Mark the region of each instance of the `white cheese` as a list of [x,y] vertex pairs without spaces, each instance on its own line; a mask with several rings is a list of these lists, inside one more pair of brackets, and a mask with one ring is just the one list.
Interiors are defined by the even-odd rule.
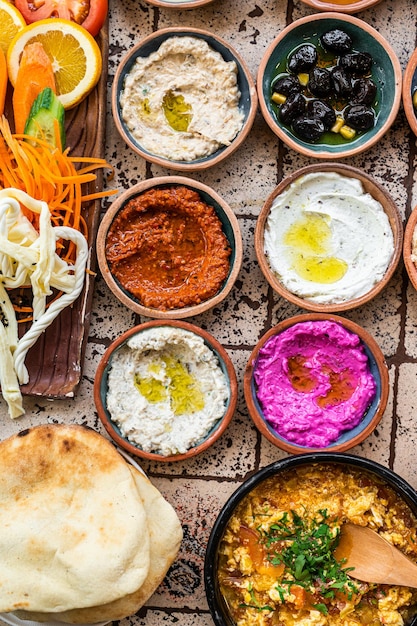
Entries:
[[274,200],[265,226],[264,249],[271,268],[285,287],[291,292],[310,301],[318,303],[340,303],[366,294],[384,275],[394,252],[394,238],[388,217],[381,204],[365,191],[359,180],[330,172],[309,173],[297,179]]

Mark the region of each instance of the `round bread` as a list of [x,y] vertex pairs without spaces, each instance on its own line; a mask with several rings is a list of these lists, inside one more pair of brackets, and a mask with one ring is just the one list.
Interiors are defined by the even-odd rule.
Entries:
[[150,544],[147,514],[134,476],[130,467],[110,442],[93,430],[78,426],[54,425],[50,424],[28,429],[0,443],[0,612],[22,610],[52,613],[102,605],[128,596],[142,587],[148,576],[150,567]]
[[147,518],[150,541],[150,566],[148,575],[142,586],[135,592],[112,602],[98,606],[51,614],[20,611],[16,615],[22,619],[44,622],[52,619],[68,623],[77,624],[91,623],[119,620],[136,613],[154,592],[160,584],[177,554],[180,546],[183,534],[181,526],[175,511],[148,479],[135,468],[130,465],[130,470],[137,486],[138,491],[143,501]]

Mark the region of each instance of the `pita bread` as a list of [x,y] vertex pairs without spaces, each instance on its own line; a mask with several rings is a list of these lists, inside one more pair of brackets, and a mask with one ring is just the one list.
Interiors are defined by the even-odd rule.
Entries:
[[150,567],[148,575],[142,586],[135,592],[112,602],[99,606],[51,614],[20,611],[16,613],[19,618],[42,622],[52,619],[63,622],[76,624],[118,620],[136,613],[155,591],[163,580],[170,566],[175,559],[179,549],[183,535],[182,529],[175,511],[148,479],[131,465],[130,470],[135,480],[138,491],[143,501],[147,517],[150,540]]
[[109,441],[94,431],[80,426],[44,425],[27,430],[0,443],[0,612],[8,612],[23,609],[28,611],[57,612],[97,606],[124,598],[140,588],[147,579],[150,565],[150,545],[147,516],[135,479],[129,466]]

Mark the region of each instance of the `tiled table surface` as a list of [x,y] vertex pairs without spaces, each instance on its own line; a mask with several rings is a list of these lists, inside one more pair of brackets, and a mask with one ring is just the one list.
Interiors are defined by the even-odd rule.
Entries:
[[[184,529],[184,539],[179,556],[162,585],[139,614],[123,621],[122,625],[150,626],[174,624],[200,626],[213,624],[206,604],[202,572],[206,542],[217,513],[230,494],[255,470],[285,456],[257,433],[247,413],[242,390],[243,371],[252,347],[267,329],[279,321],[302,311],[272,293],[258,267],[254,251],[253,238],[257,216],[265,199],[283,177],[312,161],[285,148],[272,133],[258,112],[254,126],[243,147],[224,164],[191,177],[210,185],[231,205],[239,219],[244,241],[243,265],[235,287],[221,306],[190,321],[208,330],[225,346],[235,365],[239,382],[239,404],[230,428],[208,452],[187,462],[175,464],[141,463],[150,478],[177,510]],[[417,294],[408,281],[402,262],[395,276],[384,292],[368,305],[344,314],[373,333],[385,356],[390,370],[390,395],[387,409],[376,432],[351,453],[373,459],[393,469],[416,488],[417,400]],[[112,81],[120,56],[142,37],[159,28],[178,25],[201,27],[215,32],[231,43],[246,60],[254,77],[265,48],[287,23],[314,12],[298,0],[216,0],[205,8],[183,11],[156,8],[140,0],[113,0],[110,7],[109,102]],[[25,398],[26,415],[14,422],[8,418],[5,403],[0,399],[1,439],[29,426],[50,422],[81,423],[104,433],[95,411],[92,390],[96,367],[107,345],[122,332],[141,321],[115,300],[102,279],[97,277],[83,379],[76,398],[64,401],[51,401],[38,398]],[[370,173],[392,194],[405,223],[416,202],[416,140],[401,109],[389,134],[376,146],[364,154],[345,161]],[[357,14],[386,37],[398,55],[403,69],[416,45],[417,3],[413,0],[383,0],[375,8]],[[114,165],[116,174],[111,186],[121,189],[146,178],[174,173],[144,162],[121,142],[113,125],[109,105],[107,124],[106,157]]]

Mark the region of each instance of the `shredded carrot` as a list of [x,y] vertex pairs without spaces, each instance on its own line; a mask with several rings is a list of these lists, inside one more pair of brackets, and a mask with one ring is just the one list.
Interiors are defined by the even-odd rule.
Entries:
[[[24,191],[37,200],[43,200],[48,204],[53,224],[69,226],[81,231],[87,238],[87,225],[82,211],[85,204],[117,193],[117,190],[106,190],[89,193],[86,184],[96,180],[96,171],[100,169],[109,169],[112,174],[112,167],[103,159],[91,157],[69,157],[69,150],[62,150],[41,139],[35,139],[23,134],[12,134],[7,120],[3,115],[0,119],[0,189],[14,187]],[[67,247],[61,246],[59,253],[65,261],[70,262],[74,254],[74,243]],[[21,208],[36,229],[38,224],[38,215],[23,207]],[[15,305],[15,311],[22,313],[28,313],[28,306]]]

